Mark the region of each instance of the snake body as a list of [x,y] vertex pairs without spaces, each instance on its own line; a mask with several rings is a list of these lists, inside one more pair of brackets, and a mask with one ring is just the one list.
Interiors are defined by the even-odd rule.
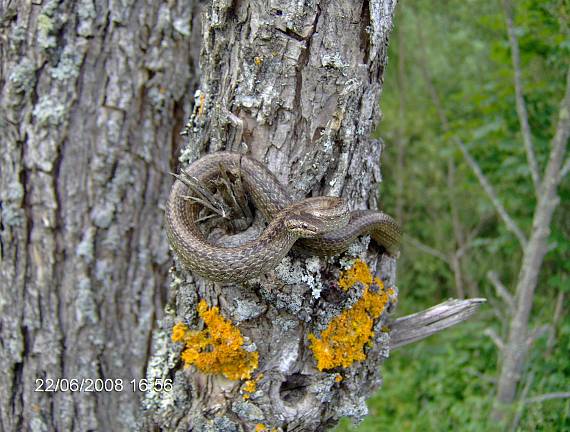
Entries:
[[300,238],[299,247],[312,254],[329,256],[341,253],[360,235],[368,234],[391,254],[398,249],[401,233],[399,226],[390,216],[378,211],[349,211],[343,199],[335,197],[317,197],[295,202],[274,175],[260,162],[241,154],[222,152],[204,156],[189,166],[184,174],[205,185],[220,175],[220,166],[229,171],[238,174],[256,208],[260,210],[269,224],[258,238],[236,247],[224,247],[208,243],[197,222],[202,205],[187,199],[189,188],[180,178],[174,181],[166,207],[166,226],[169,243],[186,267],[206,278],[221,282],[240,282],[260,275],[275,267]]

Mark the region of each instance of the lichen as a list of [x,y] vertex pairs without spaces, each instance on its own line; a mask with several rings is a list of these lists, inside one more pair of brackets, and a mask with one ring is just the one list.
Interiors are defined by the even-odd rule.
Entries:
[[66,111],[65,105],[48,95],[46,95],[41,97],[34,107],[33,114],[36,119],[37,126],[46,126],[55,127],[61,124],[63,121]]
[[244,400],[246,400],[250,398],[252,393],[254,393],[257,389],[257,380],[251,379],[246,381],[242,387],[243,396],[242,396]]
[[264,375],[260,373],[253,379],[246,380],[241,388],[242,394],[243,399],[246,400],[250,398],[252,394],[256,392],[257,390],[257,386],[258,382],[262,379]]
[[309,334],[310,347],[317,361],[317,368],[321,371],[338,367],[348,368],[353,362],[366,360],[364,347],[370,343],[374,334],[373,329],[374,320],[379,318],[389,300],[389,295],[384,289],[382,281],[378,278],[373,276],[368,266],[361,260],[356,260],[352,267],[340,274],[339,285],[342,289],[346,290],[359,283],[364,285],[364,290],[362,296],[353,306],[334,318],[318,338],[313,334]]
[[259,406],[249,401],[245,400],[236,400],[232,405],[232,411],[240,418],[247,421],[252,422],[256,422],[264,420],[266,416]]
[[38,16],[37,21],[38,37],[38,45],[44,49],[52,48],[56,46],[57,42],[55,37],[52,33],[56,30],[53,18],[44,13],[43,13]]
[[367,286],[369,286],[372,282],[372,275],[367,265],[363,260],[357,259],[350,268],[345,271],[341,272],[339,280],[339,287],[345,291],[349,289],[357,283],[360,282]]
[[321,270],[322,264],[320,258],[315,256],[305,259],[296,259],[294,260],[290,257],[286,257],[276,266],[275,271],[276,274],[280,280],[290,285],[302,283],[311,289],[312,296],[317,299],[320,298],[321,293],[324,288],[321,276]]
[[244,348],[244,338],[239,330],[232,323],[221,316],[218,307],[209,308],[205,300],[201,300],[197,308],[200,318],[204,321],[205,329],[200,331],[196,330],[191,330],[183,323],[176,324],[173,328],[171,337],[173,342],[182,342],[186,345],[181,357],[186,366],[194,366],[203,373],[214,374],[222,374],[230,380],[249,379],[252,373],[258,366],[258,351],[250,352]]

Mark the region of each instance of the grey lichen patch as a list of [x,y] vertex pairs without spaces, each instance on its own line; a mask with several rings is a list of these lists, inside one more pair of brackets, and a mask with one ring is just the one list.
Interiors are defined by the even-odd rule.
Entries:
[[275,322],[277,327],[281,329],[283,333],[289,332],[291,330],[297,327],[299,323],[295,320],[291,319],[286,316],[280,316],[280,315],[276,317]]
[[[78,287],[76,301],[76,314],[75,318],[78,323],[89,325],[93,325],[99,323],[99,318],[97,310],[97,307],[92,289],[91,280],[84,276],[79,276],[77,285]],[[103,345],[103,340],[98,341],[102,347]]]
[[115,207],[112,203],[107,201],[96,207],[92,211],[91,215],[93,222],[97,227],[102,228],[108,228],[111,224],[113,220],[115,211]]
[[66,105],[60,102],[48,95],[43,95],[33,109],[33,114],[36,119],[36,124],[40,127],[55,127],[59,125],[63,122],[66,111]]
[[360,237],[357,241],[353,242],[349,247],[346,252],[347,255],[354,257],[358,257],[363,255],[368,249],[371,239],[370,235],[366,235]]
[[[233,422],[225,416],[218,416],[213,419],[208,419],[203,417],[199,417],[192,419],[191,426],[183,430],[193,430],[207,432],[237,432],[242,431],[237,424]],[[178,424],[176,430],[182,430]]]
[[286,311],[301,320],[307,322],[312,321],[311,307],[311,303],[307,297],[308,289],[304,284],[299,284],[285,285],[277,291],[274,287],[274,281],[269,281],[269,284],[262,283],[259,292],[263,300],[269,303],[279,310]]
[[41,48],[46,49],[56,47],[57,44],[55,36],[52,33],[55,27],[54,23],[53,18],[45,14],[40,14],[37,19],[37,23],[38,33],[37,38],[38,44]]
[[332,54],[323,54],[321,58],[321,63],[323,67],[328,67],[342,70],[349,67],[351,65],[343,60],[339,52]]
[[64,81],[70,79],[74,79],[79,76],[81,63],[81,57],[72,52],[68,50],[61,57],[56,67],[50,69],[49,72],[51,76],[55,79],[60,81]]
[[323,377],[310,385],[308,391],[313,394],[318,401],[322,403],[330,403],[335,393],[331,390],[336,383],[335,379],[337,375],[336,373],[334,374],[329,374],[323,375]]
[[[390,354],[390,335],[386,327],[387,316],[384,314],[381,319],[376,322],[373,329],[374,331],[374,340],[373,349],[378,352],[377,356],[384,358],[388,358]],[[387,310],[388,314],[391,311]],[[394,304],[393,302],[389,304]]]
[[2,202],[2,222],[9,226],[19,226],[23,220],[23,213],[24,211],[21,206],[24,195],[24,189],[22,185],[19,181],[14,180],[6,185],[5,189],[2,192],[1,200]]
[[175,287],[171,286],[171,289],[176,289],[176,294],[178,309],[176,312],[178,317],[183,317],[185,322],[191,322],[197,319],[197,314],[196,307],[198,303],[198,296],[196,292],[195,285],[191,282],[187,281],[183,279],[179,279],[177,283],[176,279],[173,283]]
[[36,69],[34,64],[29,58],[24,58],[21,62],[14,67],[9,77],[9,92],[15,94],[26,93],[34,87],[36,81],[36,77],[35,73]]
[[81,241],[77,246],[76,250],[76,254],[85,258],[85,261],[88,263],[92,262],[93,258],[94,248],[94,238],[96,230],[92,227],[89,227],[84,233],[83,237]]
[[79,22],[77,26],[77,35],[84,37],[89,37],[93,35],[93,25],[97,15],[95,7],[93,0],[79,0],[77,7],[77,13],[79,18]]
[[233,300],[234,310],[233,308],[232,312],[233,319],[238,323],[243,321],[252,319],[256,318],[262,314],[266,310],[266,306],[262,305],[256,298],[237,298]]
[[243,349],[248,352],[255,352],[257,351],[257,347],[255,343],[247,336],[244,336],[244,342],[242,346]]
[[218,432],[224,431],[225,432],[238,432],[238,426],[228,418],[224,416],[216,417],[213,421],[213,431]]
[[251,402],[237,399],[232,405],[232,411],[238,415],[242,419],[248,421],[260,421],[265,418],[262,410],[258,406]]
[[336,412],[339,417],[351,417],[355,423],[361,422],[368,413],[368,409],[366,405],[364,397],[351,397],[346,393],[342,393],[342,396],[336,408],[337,408]]
[[276,274],[280,280],[288,284],[305,284],[311,291],[314,298],[319,299],[323,286],[320,271],[322,264],[320,259],[316,255],[306,259],[298,258],[294,259],[288,256],[281,261],[275,269]]
[[32,418],[30,422],[30,430],[33,432],[46,432],[49,430],[48,426],[43,420],[41,417],[37,416],[37,417]]
[[[170,372],[179,361],[181,351],[184,344],[173,344],[170,339],[171,331],[163,323],[159,323],[159,329],[154,332],[152,346],[152,355],[149,360],[147,369],[146,378],[149,383],[162,382],[170,378]],[[142,401],[143,408],[157,416],[161,417],[176,410],[176,402],[187,400],[191,396],[188,392],[183,371],[179,370],[175,375],[172,391],[165,391],[152,385],[147,388]]]

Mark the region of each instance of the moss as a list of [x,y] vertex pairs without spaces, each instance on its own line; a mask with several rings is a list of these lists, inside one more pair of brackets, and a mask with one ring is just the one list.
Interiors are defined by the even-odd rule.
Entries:
[[[354,361],[362,361],[366,359],[364,347],[372,342],[374,320],[380,317],[389,299],[388,293],[384,289],[382,281],[378,278],[374,278],[366,264],[361,260],[357,260],[351,268],[341,274],[339,281],[339,286],[346,290],[358,283],[365,285],[362,297],[352,307],[333,319],[318,339],[314,334],[309,334],[310,347],[317,361],[317,368],[321,371],[338,367],[350,367]],[[375,285],[379,288],[376,292],[370,288]]]
[[215,374],[222,374],[230,380],[249,379],[252,373],[258,366],[258,355],[257,351],[251,352],[244,349],[244,339],[240,331],[232,323],[221,316],[218,307],[209,308],[205,300],[201,300],[198,306],[198,313],[204,322],[206,328],[200,331],[194,330],[189,330],[187,326],[182,323],[178,323],[172,328],[172,341],[185,343],[185,348],[181,356],[186,366],[196,366],[202,373]]

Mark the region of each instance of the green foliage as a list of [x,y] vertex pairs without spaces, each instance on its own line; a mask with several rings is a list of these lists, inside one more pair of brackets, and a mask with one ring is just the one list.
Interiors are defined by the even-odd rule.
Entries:
[[[383,208],[393,214],[400,203],[405,235],[448,256],[458,250],[462,241],[470,243],[460,261],[465,295],[488,297],[489,303],[473,320],[426,341],[394,352],[384,366],[386,382],[378,394],[369,401],[370,416],[356,428],[345,422],[336,430],[361,432],[385,430],[420,431],[491,431],[499,426],[488,421],[498,375],[498,352],[483,330],[491,328],[505,338],[507,319],[505,309],[486,276],[488,271],[496,271],[507,288],[513,293],[521,264],[521,247],[515,236],[508,231],[455,144],[454,138],[463,140],[494,187],[508,212],[527,235],[530,231],[536,198],[526,159],[515,102],[514,77],[508,34],[501,1],[453,0],[427,2],[410,0],[400,3],[381,103],[384,117],[378,134],[387,142],[383,163],[384,182],[381,192]],[[570,60],[570,4],[564,0],[514,0],[516,33],[519,41],[524,93],[534,145],[542,173],[546,164],[564,86],[564,76]],[[405,241],[399,265],[400,315],[415,312],[457,295],[454,274],[449,263]],[[556,300],[560,291],[570,297],[570,186],[567,178],[559,188],[561,203],[552,222],[550,248],[542,267],[531,319],[533,328],[552,323]],[[521,387],[528,386],[528,397],[553,392],[568,391],[570,380],[570,324],[566,299],[563,316],[555,328],[554,344],[549,347],[548,334],[537,341],[530,352]],[[522,416],[517,430],[570,431],[570,400],[563,399],[513,406]],[[436,91],[450,128],[443,125],[432,94]],[[398,167],[398,150],[404,143],[404,166]],[[403,176],[403,189],[398,197],[397,176]],[[458,215],[454,231],[453,207]],[[449,166],[456,168],[451,180]]]

